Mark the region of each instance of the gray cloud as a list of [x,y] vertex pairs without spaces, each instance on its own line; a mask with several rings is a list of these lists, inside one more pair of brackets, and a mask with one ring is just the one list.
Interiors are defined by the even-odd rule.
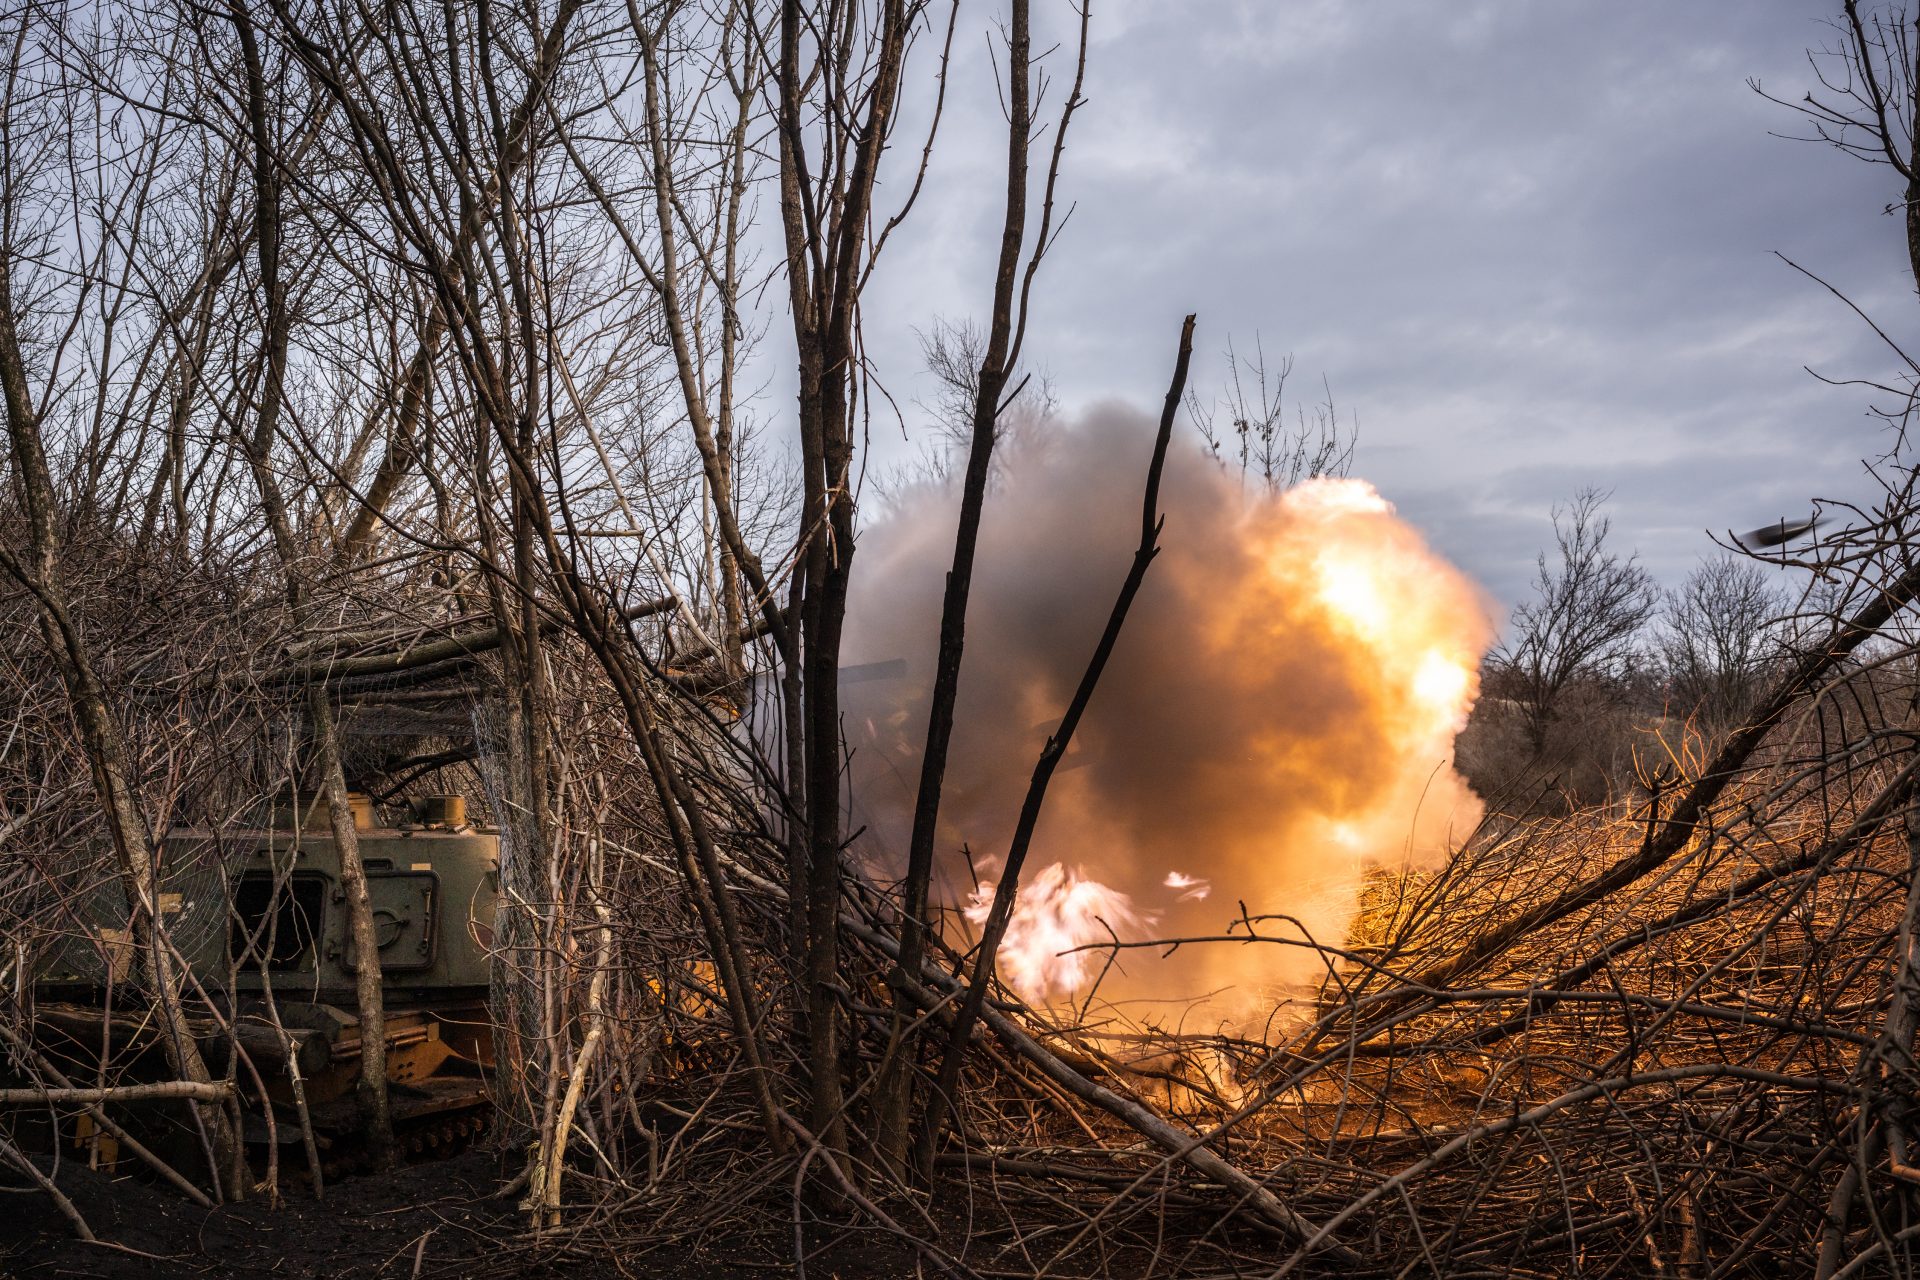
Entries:
[[[1071,411],[1114,394],[1148,406],[1162,394],[1179,314],[1200,312],[1203,350],[1193,377],[1203,390],[1223,378],[1226,337],[1295,356],[1298,381],[1313,394],[1323,373],[1362,427],[1356,468],[1501,599],[1522,590],[1553,505],[1587,482],[1614,488],[1617,535],[1663,577],[1676,579],[1707,545],[1702,528],[1754,525],[1822,496],[1861,494],[1860,460],[1881,446],[1858,393],[1821,386],[1801,366],[1840,376],[1885,376],[1892,362],[1870,333],[1823,290],[1772,256],[1776,249],[1823,275],[1899,330],[1913,301],[1888,173],[1768,133],[1794,131],[1794,119],[1747,88],[1748,76],[1789,97],[1811,83],[1803,49],[1832,39],[1817,10],[1786,0],[1731,5],[1349,4],[1136,0],[1097,7],[1086,106],[1070,142],[1064,188],[1075,212],[1043,274],[1029,351]],[[997,223],[1001,146],[984,41],[960,42],[950,114],[912,235],[891,248],[866,310],[872,354],[902,403],[922,390],[912,330],[935,317],[984,313]],[[906,162],[911,119],[896,140]],[[1057,53],[1053,99],[1065,88]]]

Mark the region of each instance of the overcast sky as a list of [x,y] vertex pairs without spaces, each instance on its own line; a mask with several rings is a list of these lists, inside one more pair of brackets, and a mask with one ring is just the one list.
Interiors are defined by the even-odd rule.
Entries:
[[[1071,131],[1064,191],[1076,210],[1042,277],[1029,352],[1069,411],[1111,396],[1153,409],[1164,391],[1180,314],[1201,317],[1194,385],[1210,391],[1226,376],[1225,341],[1293,357],[1302,392],[1317,396],[1322,376],[1361,429],[1355,468],[1504,603],[1523,595],[1554,504],[1590,483],[1614,490],[1615,537],[1671,582],[1710,547],[1704,529],[1746,528],[1803,511],[1812,496],[1863,497],[1861,461],[1883,441],[1860,392],[1821,386],[1802,366],[1836,377],[1888,377],[1893,362],[1871,333],[1822,289],[1773,255],[1781,252],[1843,289],[1899,337],[1915,316],[1890,171],[1771,134],[1797,131],[1795,117],[1755,95],[1747,79],[1792,98],[1812,84],[1804,50],[1835,39],[1819,0],[1547,3],[1543,0],[1096,0],[1086,106]],[[1004,143],[981,31],[962,24],[951,112],[911,232],[891,248],[865,305],[868,347],[897,397],[924,395],[914,334],[935,316],[984,316],[998,225]],[[903,127],[893,156],[895,197],[911,169],[912,134]],[[1037,0],[1052,32],[1066,38],[1067,0]],[[1072,67],[1055,54],[1054,108]]]

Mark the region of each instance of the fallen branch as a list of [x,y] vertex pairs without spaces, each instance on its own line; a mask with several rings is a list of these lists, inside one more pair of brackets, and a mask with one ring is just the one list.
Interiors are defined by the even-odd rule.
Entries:
[[68,1087],[0,1089],[0,1106],[14,1105],[59,1104],[97,1105],[106,1103],[180,1099],[211,1103],[223,1103],[235,1093],[235,1087],[229,1082],[170,1081],[157,1083],[91,1088]]
[[0,1155],[24,1172],[31,1181],[53,1200],[60,1213],[68,1221],[77,1239],[93,1244],[97,1238],[70,1198],[20,1150],[0,1137]]

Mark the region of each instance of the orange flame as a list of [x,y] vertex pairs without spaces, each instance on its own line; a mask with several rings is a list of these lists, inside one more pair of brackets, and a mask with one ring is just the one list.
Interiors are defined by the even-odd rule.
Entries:
[[[998,957],[999,972],[1006,981],[1030,1000],[1039,1001],[1071,994],[1091,981],[1106,958],[1098,952],[1076,949],[1120,937],[1132,936],[1149,920],[1135,909],[1128,895],[1087,877],[1082,870],[1053,863],[1021,884]],[[995,891],[994,883],[981,883],[975,888],[962,914],[977,927],[986,923]]]

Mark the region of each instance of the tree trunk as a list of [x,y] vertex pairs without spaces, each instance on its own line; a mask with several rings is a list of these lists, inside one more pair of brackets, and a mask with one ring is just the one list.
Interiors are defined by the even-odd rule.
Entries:
[[350,937],[356,959],[355,982],[362,1069],[357,1089],[373,1164],[378,1169],[392,1168],[395,1158],[386,1070],[386,1040],[383,979],[377,933],[366,878],[339,753],[336,727],[324,685],[316,683],[308,688],[309,719],[346,902]]

